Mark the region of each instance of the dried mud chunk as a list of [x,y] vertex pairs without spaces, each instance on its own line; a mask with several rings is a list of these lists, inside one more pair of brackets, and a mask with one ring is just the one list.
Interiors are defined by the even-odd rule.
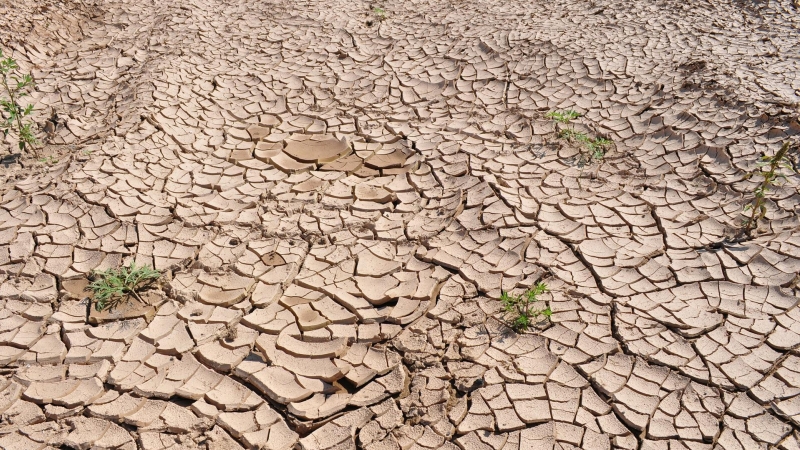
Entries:
[[92,405],[88,407],[89,416],[92,416],[116,421],[120,420],[124,417],[133,413],[142,407],[147,399],[130,396],[127,392],[113,400],[105,403]]
[[311,419],[317,419],[330,416],[346,408],[352,395],[346,392],[341,392],[328,395],[322,394],[315,394],[310,398],[304,401],[291,403],[288,406],[288,411],[300,417]]
[[321,164],[334,162],[339,158],[347,155],[350,150],[345,139],[337,139],[331,135],[301,135],[295,134],[286,140],[285,153],[298,161],[306,163],[316,163]]
[[79,381],[75,380],[67,380],[55,382],[39,382],[31,383],[26,389],[23,395],[26,399],[44,404],[51,403],[56,399],[67,396],[75,390],[79,385]]
[[319,169],[320,171],[341,172],[349,174],[355,173],[362,169],[363,165],[363,159],[353,154],[339,158],[335,161],[322,165]]
[[249,346],[238,347],[232,349],[225,345],[218,342],[210,342],[198,347],[196,354],[197,358],[206,365],[224,373],[228,372],[238,365],[250,352]]
[[345,448],[355,448],[355,437],[357,430],[363,427],[373,417],[374,413],[365,407],[345,414],[324,425],[299,441],[300,445],[303,450],[317,450]]
[[401,263],[381,258],[375,255],[370,251],[363,251],[358,256],[358,261],[356,269],[357,274],[365,276],[379,277],[397,272],[402,267]]
[[210,441],[208,447],[213,450],[243,450],[244,448],[226,432],[220,426],[216,426],[206,433],[206,435]]
[[276,343],[277,348],[295,356],[312,358],[329,357],[338,357],[346,352],[347,344],[347,340],[342,338],[332,340],[325,342],[308,342],[295,338],[290,331],[290,327],[286,327],[278,336]]
[[248,126],[246,131],[249,135],[251,140],[257,141],[267,136],[270,132],[270,128],[266,126],[255,124]]
[[398,168],[404,166],[408,156],[398,149],[386,154],[378,154],[371,156],[364,161],[366,165],[374,169],[385,169]]
[[275,401],[285,404],[304,400],[314,393],[300,385],[294,375],[288,371],[280,367],[272,367],[267,367],[262,370],[251,375],[250,380],[263,392]]
[[133,443],[133,439],[129,433],[123,428],[117,425],[102,419],[92,418],[79,417],[67,419],[67,423],[73,430],[64,438],[64,443],[69,446],[78,449],[88,449],[94,446],[101,448],[118,448],[128,443]]
[[221,381],[223,376],[201,365],[186,381],[180,388],[176,389],[176,394],[183,397],[194,400],[200,399],[217,386]]

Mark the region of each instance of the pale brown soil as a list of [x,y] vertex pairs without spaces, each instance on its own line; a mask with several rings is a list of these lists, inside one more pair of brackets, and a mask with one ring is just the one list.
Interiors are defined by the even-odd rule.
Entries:
[[[155,449],[584,449],[711,450],[800,449],[800,277],[800,177],[790,174],[768,193],[767,214],[750,238],[741,233],[742,211],[759,182],[757,161],[800,135],[797,117],[800,100],[800,10],[789,1],[753,2],[603,1],[410,1],[404,2],[151,0],[66,2],[0,0],[0,46],[36,78],[34,119],[42,129],[48,119],[57,124],[53,133],[41,133],[40,155],[4,160],[0,183],[0,449]],[[94,272],[135,262],[163,271],[160,281],[110,312],[97,313],[85,288]],[[554,314],[523,334],[509,328],[499,300],[502,291],[522,292],[540,280],[551,290],[541,298]],[[560,139],[547,111],[580,111],[574,130],[614,141],[602,159],[591,160],[580,145]],[[15,143],[11,135],[0,148],[7,153]]]

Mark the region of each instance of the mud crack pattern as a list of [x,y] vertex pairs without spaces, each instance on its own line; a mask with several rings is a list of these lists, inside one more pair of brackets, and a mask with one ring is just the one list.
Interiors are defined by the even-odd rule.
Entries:
[[[3,3],[1,42],[37,78],[36,102],[40,123],[53,114],[49,144],[73,153],[41,171],[4,168],[0,213],[0,447],[100,449],[558,449],[739,450],[800,448],[800,310],[798,304],[800,177],[791,176],[769,194],[768,215],[753,240],[731,240],[759,178],[751,176],[757,161],[800,133],[796,113],[800,95],[797,8],[785,0],[750,8],[735,2],[684,5],[676,2],[408,2],[386,5],[381,18],[366,2],[157,2],[136,0],[72,4],[45,2]],[[110,312],[94,312],[84,291],[92,272],[136,261],[164,272],[160,285]],[[507,328],[498,299],[502,291],[520,291],[542,279],[552,319],[525,334]],[[586,164],[579,147],[558,139],[547,110],[579,110],[575,128],[615,142],[603,159]]]

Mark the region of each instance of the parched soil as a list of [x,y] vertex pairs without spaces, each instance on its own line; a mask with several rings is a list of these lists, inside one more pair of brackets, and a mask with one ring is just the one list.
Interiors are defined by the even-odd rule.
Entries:
[[[0,177],[0,449],[256,449],[735,450],[800,449],[800,176],[790,173],[767,193],[766,215],[750,236],[742,232],[743,211],[762,179],[757,162],[800,136],[800,6],[790,1],[414,0],[382,4],[357,1],[91,0],[0,2],[0,46],[37,80],[32,100],[42,145],[37,154],[3,158]],[[135,263],[161,270],[161,278],[111,310],[99,311],[87,286],[99,271]],[[538,305],[553,312],[526,332],[514,332],[499,300],[503,291],[520,293],[541,280],[549,289]],[[596,155],[577,140],[560,138],[564,130],[614,142]],[[569,125],[555,123],[545,114],[570,109],[582,114]],[[10,135],[0,147],[6,153],[16,144]],[[792,144],[790,160],[797,170],[798,148]]]

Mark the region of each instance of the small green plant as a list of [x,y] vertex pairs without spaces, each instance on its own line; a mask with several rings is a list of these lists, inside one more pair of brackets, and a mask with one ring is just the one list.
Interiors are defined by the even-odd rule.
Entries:
[[545,114],[545,117],[549,118],[557,122],[565,125],[569,125],[572,120],[582,116],[575,111],[571,110],[566,110],[564,111],[552,111]]
[[30,74],[20,75],[18,63],[11,57],[5,58],[0,49],[0,82],[7,98],[0,98],[0,106],[3,112],[3,119],[0,123],[0,129],[5,137],[12,131],[17,132],[19,150],[24,153],[28,147],[34,150],[38,142],[33,131],[33,123],[25,119],[33,112],[33,105],[29,104],[24,107],[19,103],[22,98],[26,97],[33,84],[33,80]]
[[606,149],[612,144],[611,140],[603,138],[596,138],[594,139],[589,139],[585,141],[585,144],[590,153],[591,158],[595,160],[602,160],[605,156]]
[[750,211],[750,215],[743,224],[743,231],[747,236],[751,236],[752,232],[757,226],[759,220],[765,217],[767,211],[766,202],[766,197],[767,193],[779,178],[785,178],[785,175],[778,172],[779,169],[784,169],[794,173],[794,168],[787,155],[790,146],[790,142],[786,141],[775,155],[771,156],[764,156],[759,160],[757,173],[763,177],[762,181],[753,192],[754,197],[752,201],[744,207],[743,212]]
[[503,291],[501,295],[501,301],[505,312],[510,315],[511,321],[511,326],[518,332],[526,331],[538,318],[542,316],[549,319],[552,314],[551,308],[538,309],[537,304],[542,300],[538,297],[548,291],[547,285],[543,282],[538,282],[531,288],[527,290],[521,295],[516,295]]
[[387,19],[387,14],[385,9],[378,7],[374,7],[372,13],[379,19],[377,20],[383,21]]
[[88,287],[94,292],[95,300],[95,310],[100,311],[107,309],[112,309],[128,296],[132,295],[141,302],[145,303],[137,291],[155,281],[161,276],[160,272],[147,265],[138,267],[132,262],[130,266],[98,272],[94,272],[95,279]]
[[586,134],[575,130],[571,122],[574,119],[580,117],[580,114],[572,110],[564,111],[551,111],[544,115],[549,118],[558,123],[567,126],[564,128],[560,128],[557,133],[559,138],[572,142],[576,142],[582,145],[588,150],[588,154],[582,153],[578,163],[581,168],[593,160],[602,160],[605,156],[606,150],[611,146],[612,141],[603,137],[591,138]]
[[50,165],[56,164],[59,161],[53,156],[47,156],[45,157],[39,158],[38,161]]
[[584,142],[589,140],[588,136],[585,133],[577,132],[570,128],[559,129],[558,134],[559,138],[564,139],[569,141],[573,141]]

